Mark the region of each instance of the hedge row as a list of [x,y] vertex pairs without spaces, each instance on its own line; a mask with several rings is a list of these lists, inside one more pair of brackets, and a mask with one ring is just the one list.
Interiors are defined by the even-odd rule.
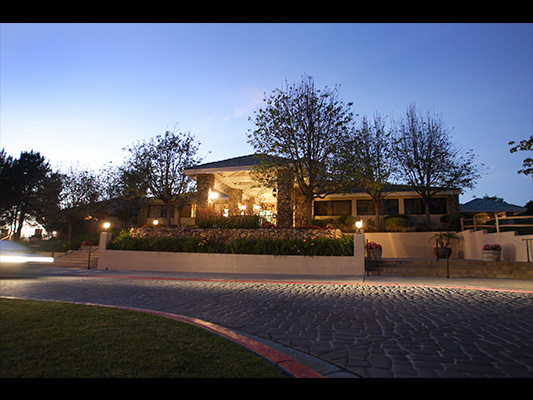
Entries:
[[110,243],[109,249],[114,250],[172,252],[212,253],[239,254],[290,255],[321,256],[353,256],[353,236],[344,236],[338,239],[326,238],[291,240],[282,240],[262,239],[256,240],[236,239],[226,244],[204,238],[132,238],[128,232],[123,232]]

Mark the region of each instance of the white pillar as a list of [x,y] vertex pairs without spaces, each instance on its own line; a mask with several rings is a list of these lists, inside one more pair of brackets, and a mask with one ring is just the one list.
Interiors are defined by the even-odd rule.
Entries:
[[98,265],[97,269],[101,269],[105,268],[105,264],[107,245],[111,242],[112,238],[112,234],[109,232],[101,232],[100,236],[99,247],[99,251],[98,249],[99,254]]
[[364,276],[365,272],[365,252],[364,250],[365,238],[364,234],[359,234],[355,233],[353,237],[354,237],[354,258],[355,274],[359,275]]

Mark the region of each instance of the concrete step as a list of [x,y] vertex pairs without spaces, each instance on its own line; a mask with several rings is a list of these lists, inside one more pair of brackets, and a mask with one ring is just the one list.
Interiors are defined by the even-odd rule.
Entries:
[[368,275],[379,276],[413,276],[440,277],[447,276],[448,272],[450,277],[479,278],[524,279],[533,279],[533,263],[523,262],[489,262],[473,260],[457,260],[453,259],[449,260],[449,266],[447,270],[446,260],[389,259],[367,261],[367,271]]
[[88,268],[96,268],[98,264],[98,247],[92,247],[90,250],[86,249],[74,250],[70,250],[65,254],[55,258],[53,265],[58,266],[65,267]]

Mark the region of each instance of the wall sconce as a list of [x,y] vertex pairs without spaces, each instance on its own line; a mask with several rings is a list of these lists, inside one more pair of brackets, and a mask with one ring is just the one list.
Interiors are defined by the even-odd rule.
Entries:
[[154,219],[153,221],[153,225],[157,226],[159,222],[157,219]]

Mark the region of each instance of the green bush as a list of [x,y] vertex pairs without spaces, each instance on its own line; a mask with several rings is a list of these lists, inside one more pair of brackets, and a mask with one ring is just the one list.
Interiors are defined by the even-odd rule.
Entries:
[[401,214],[396,214],[398,215],[389,215],[384,218],[385,225],[387,230],[395,231],[399,230],[403,230],[409,226],[409,217],[405,215]]
[[235,239],[226,244],[203,238],[132,238],[126,230],[110,243],[109,249],[116,250],[143,251],[175,252],[210,253],[242,254],[291,255],[318,256],[353,256],[353,236],[347,236],[337,239],[328,238],[284,240],[261,239],[257,240]]

